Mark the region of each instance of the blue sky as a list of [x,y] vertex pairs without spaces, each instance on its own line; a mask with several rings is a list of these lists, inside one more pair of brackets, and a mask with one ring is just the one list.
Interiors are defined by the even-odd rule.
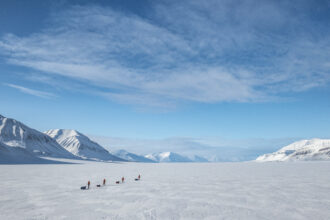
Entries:
[[88,134],[113,137],[152,139],[164,139],[174,137],[205,138],[220,138],[219,145],[222,139],[238,140],[259,138],[266,139],[330,138],[330,18],[328,1],[160,1],[56,1],[11,1],[3,0],[0,4],[0,82],[1,114],[20,120],[31,126],[40,130],[55,128],[72,128]]

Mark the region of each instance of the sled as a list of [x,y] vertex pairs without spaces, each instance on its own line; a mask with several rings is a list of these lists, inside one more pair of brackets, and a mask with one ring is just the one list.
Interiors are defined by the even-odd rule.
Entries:
[[95,186],[100,187],[102,186],[99,184]]
[[86,190],[88,188],[86,186],[82,186],[81,189],[82,190]]
[[120,181],[116,181],[116,184],[120,184]]
[[141,179],[136,178],[135,181],[139,181]]

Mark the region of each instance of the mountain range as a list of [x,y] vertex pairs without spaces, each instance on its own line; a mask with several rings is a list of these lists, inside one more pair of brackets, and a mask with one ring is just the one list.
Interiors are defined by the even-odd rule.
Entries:
[[176,153],[170,152],[163,152],[159,153],[155,153],[146,155],[145,157],[156,162],[161,162],[159,163],[166,162],[193,162],[192,160],[187,157],[180,155]]
[[[0,164],[13,163],[57,163],[55,159],[93,160],[96,161],[119,161],[142,162],[156,163],[173,162],[209,162],[209,160],[197,155],[186,156],[173,152],[169,151],[144,155],[140,155],[129,152],[125,150],[107,150],[103,147],[83,134],[75,130],[65,129],[55,129],[49,130],[43,133],[27,126],[19,121],[0,115]],[[262,155],[255,160],[259,162],[272,161],[298,161],[321,160],[330,160],[330,139],[313,139],[298,141],[286,146],[275,152]]]
[[52,129],[45,132],[41,132],[29,127],[22,123],[14,119],[8,118],[0,115],[0,163],[56,163],[52,158],[83,160],[106,161],[119,161],[142,162],[147,162],[151,163],[160,162],[206,162],[207,160],[201,157],[195,155],[193,159],[171,152],[166,152],[150,154],[145,156],[139,155],[123,150],[119,150],[110,152],[100,145],[83,134],[75,130],[67,129]]

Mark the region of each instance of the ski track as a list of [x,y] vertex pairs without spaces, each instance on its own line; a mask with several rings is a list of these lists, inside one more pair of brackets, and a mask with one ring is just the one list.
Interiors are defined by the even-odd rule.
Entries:
[[[83,162],[82,164],[65,165],[61,164],[43,165],[0,165],[0,178],[2,182],[0,190],[0,219],[29,219],[33,220],[50,219],[330,219],[330,213],[330,162],[263,163],[176,163],[164,164]],[[79,188],[91,180],[91,189],[83,191]],[[103,177],[107,179],[107,186],[96,189],[96,184],[102,184]],[[114,181],[119,180],[125,175],[126,183],[117,185]],[[140,172],[142,181],[133,181]]]

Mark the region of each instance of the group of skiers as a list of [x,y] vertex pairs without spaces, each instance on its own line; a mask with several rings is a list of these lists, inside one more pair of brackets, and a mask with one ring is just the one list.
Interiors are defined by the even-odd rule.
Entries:
[[[140,173],[136,179],[135,177],[135,181],[136,181],[140,180],[141,176]],[[90,183],[91,185],[90,179],[87,184],[87,189],[91,188],[90,187]],[[125,182],[125,178],[123,176],[121,179],[121,184],[122,183],[124,183]],[[106,179],[103,179],[103,186],[107,185],[106,184]],[[120,182],[120,181],[116,181],[116,184],[119,184]],[[86,189],[86,187],[81,187],[81,189]],[[100,185],[97,185],[97,187],[100,187]]]

